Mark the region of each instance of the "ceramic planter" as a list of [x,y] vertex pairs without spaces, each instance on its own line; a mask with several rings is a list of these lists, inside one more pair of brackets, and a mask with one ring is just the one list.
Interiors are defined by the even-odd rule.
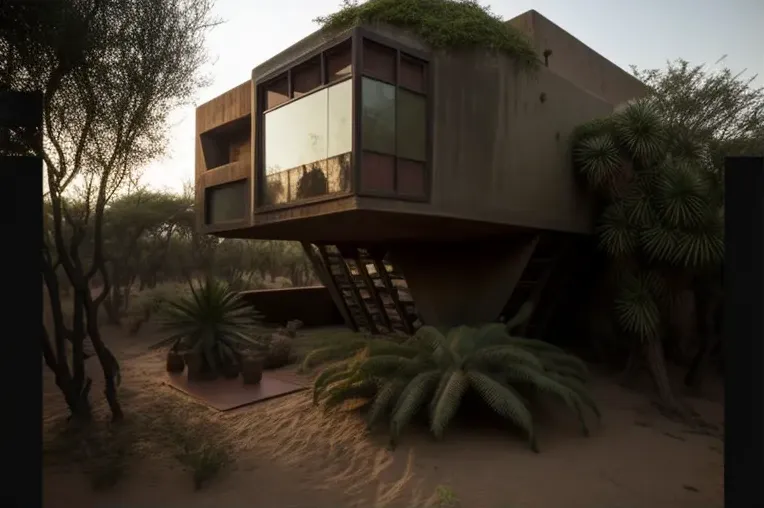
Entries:
[[250,355],[242,357],[241,371],[244,384],[259,384],[262,378],[264,363],[263,357],[259,355]]
[[166,364],[166,369],[168,373],[182,373],[185,368],[185,362],[183,357],[180,353],[171,350],[167,353]]

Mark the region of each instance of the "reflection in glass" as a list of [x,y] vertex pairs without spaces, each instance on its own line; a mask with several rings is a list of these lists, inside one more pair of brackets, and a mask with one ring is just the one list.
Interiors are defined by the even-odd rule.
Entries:
[[395,154],[395,87],[391,85],[367,78],[362,79],[362,141],[364,150],[390,154]]
[[268,174],[310,163],[327,158],[327,110],[328,90],[324,89],[280,108],[265,114],[265,169]]
[[352,151],[352,80],[347,80],[328,88],[328,152],[327,157],[329,158]]
[[328,88],[313,93],[271,112],[265,113],[265,170],[266,176],[265,205],[282,204],[332,193],[350,191],[350,175],[352,143],[352,85],[349,79]]
[[426,97],[400,89],[397,98],[398,129],[397,134],[397,154],[400,157],[424,162],[426,153]]

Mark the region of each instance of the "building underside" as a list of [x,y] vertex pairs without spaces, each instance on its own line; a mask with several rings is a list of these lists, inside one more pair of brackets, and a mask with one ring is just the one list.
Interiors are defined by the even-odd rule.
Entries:
[[530,319],[517,331],[529,337],[543,337],[565,292],[566,282],[576,275],[582,243],[587,237],[550,232],[539,233],[528,232],[510,236],[476,239],[469,241],[444,241],[389,243],[318,243],[303,242],[303,247],[321,281],[328,289],[348,326],[355,330],[371,334],[412,333],[424,323],[442,326],[475,325],[509,319],[527,302],[533,302],[533,312]]

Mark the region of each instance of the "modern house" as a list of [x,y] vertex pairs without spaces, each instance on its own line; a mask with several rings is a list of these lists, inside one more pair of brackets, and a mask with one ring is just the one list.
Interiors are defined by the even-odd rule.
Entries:
[[524,71],[513,58],[485,50],[435,51],[413,35],[389,26],[362,26],[340,33],[315,32],[252,70],[251,79],[196,109],[196,197],[199,230],[222,237],[294,240],[302,243],[348,325],[375,333],[397,330],[410,332],[421,323],[445,325],[487,322],[512,313],[529,298],[537,304],[526,334],[540,336],[580,240],[592,232],[591,200],[578,188],[572,171],[569,137],[575,127],[591,119],[608,115],[616,105],[646,93],[645,85],[533,10],[507,22],[530,37],[542,63],[537,72]]

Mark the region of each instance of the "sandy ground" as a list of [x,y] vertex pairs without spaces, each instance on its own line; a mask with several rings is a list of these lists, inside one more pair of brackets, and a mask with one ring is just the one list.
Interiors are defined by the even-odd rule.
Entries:
[[[368,436],[356,415],[328,417],[311,408],[306,392],[259,404],[233,414],[213,413],[162,384],[163,354],[147,352],[146,346],[158,338],[149,331],[133,338],[112,330],[104,334],[123,362],[123,387],[125,412],[144,416],[168,406],[188,420],[198,419],[215,425],[213,432],[225,435],[233,445],[234,463],[201,490],[194,491],[188,471],[171,458],[147,452],[132,462],[126,474],[113,489],[95,492],[79,464],[48,464],[44,471],[44,495],[46,508],[123,506],[138,507],[170,506],[235,508],[242,507],[337,508],[345,506],[388,506],[406,508],[426,505],[478,508],[684,508],[723,507],[723,444],[719,432],[702,432],[667,420],[654,410],[644,395],[623,389],[604,377],[596,377],[591,388],[603,412],[603,421],[593,426],[591,438],[583,438],[570,418],[550,410],[539,424],[541,453],[534,455],[516,435],[491,426],[455,425],[442,442],[434,442],[423,428],[411,427],[395,451],[387,450],[383,436]],[[50,437],[65,415],[60,395],[46,370],[44,404],[46,436]],[[722,425],[722,403],[692,398],[691,403],[707,422]],[[94,401],[101,401],[97,365],[93,363]]]

